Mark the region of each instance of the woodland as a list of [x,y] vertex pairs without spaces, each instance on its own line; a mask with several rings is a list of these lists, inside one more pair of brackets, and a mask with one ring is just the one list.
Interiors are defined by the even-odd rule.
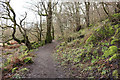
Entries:
[[10,3],[15,0],[0,0],[0,79],[5,80],[20,79],[24,79],[29,78],[28,79],[32,80],[32,78],[59,78],[86,79],[110,79],[108,80],[120,79],[120,1],[118,0],[109,2],[109,1],[104,2],[96,1],[95,2],[91,1],[72,1],[68,2],[62,1],[44,0],[30,0],[30,2],[26,2],[26,9],[30,11],[35,14],[37,18],[34,22],[29,22],[28,17],[28,12],[21,13],[20,18]]

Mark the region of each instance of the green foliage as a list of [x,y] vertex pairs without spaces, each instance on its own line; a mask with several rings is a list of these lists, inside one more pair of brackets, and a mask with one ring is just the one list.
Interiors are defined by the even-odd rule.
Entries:
[[23,62],[28,63],[33,63],[32,57],[25,57],[23,61]]
[[109,49],[105,51],[103,55],[104,57],[105,55],[105,58],[109,56],[111,56],[115,54],[115,52],[116,54],[118,50],[117,46],[111,46],[108,48]]
[[14,73],[17,69],[18,71],[18,67],[16,67],[12,69],[12,73]]
[[87,43],[91,42],[95,42],[96,40],[96,38],[93,33],[86,41]]
[[118,78],[118,70],[114,70],[112,73],[112,77],[113,76],[117,78]]
[[119,24],[120,22],[120,13],[115,13],[117,14],[113,14],[111,20],[113,23],[114,24]]
[[44,40],[42,41],[33,43],[32,46],[35,48],[37,48],[41,46],[45,45],[45,41]]
[[112,17],[120,19],[120,13],[116,13],[112,15]]
[[[73,67],[79,71],[77,72],[81,74],[90,71],[92,71],[88,73],[92,73],[93,73],[94,70],[98,69],[97,71],[99,72],[100,76],[104,77],[108,76],[107,72],[108,73],[113,70],[110,68],[115,68],[117,67],[112,65],[114,59],[115,62],[117,58],[118,60],[118,47],[114,44],[118,44],[119,43],[120,35],[120,31],[119,27],[120,25],[112,25],[109,19],[106,19],[105,24],[104,23],[101,27],[101,23],[92,29],[89,28],[88,31],[91,30],[94,32],[90,33],[92,35],[87,35],[87,30],[84,29],[82,33],[82,35],[84,31],[85,35],[85,39],[83,39],[82,45],[77,46],[77,44],[81,44],[81,39],[75,39],[70,42],[69,42],[66,44],[60,43],[62,44],[58,46],[56,52],[57,50],[57,59],[59,59],[59,62],[64,65],[64,66],[68,64],[69,65],[71,70],[73,69],[74,70]],[[91,75],[89,74],[89,76],[93,76],[94,74]],[[84,40],[86,40],[86,44],[84,41]],[[95,72],[96,75],[97,72]],[[114,72],[113,72],[114,74],[116,73]],[[115,14],[114,16],[116,16]],[[111,45],[112,43],[112,47]],[[62,49],[61,47],[62,45]],[[72,71],[75,72],[76,70],[75,71]],[[75,73],[71,73],[73,74]],[[113,67],[110,67],[111,66]]]
[[8,68],[4,68],[2,71],[2,72],[6,72],[10,70]]
[[29,71],[29,69],[27,68],[23,68],[19,71],[21,72],[24,73],[22,72]]
[[65,44],[67,43],[63,42],[59,45],[61,46],[65,46]]
[[113,37],[113,40],[115,38],[120,39],[120,28],[118,28],[115,33]]
[[105,52],[108,48],[105,46],[102,47],[102,52]]
[[28,49],[27,48],[26,46],[21,46],[19,47],[21,52],[22,52]]
[[92,56],[92,58],[91,63],[95,63],[98,59],[97,59]]
[[109,61],[112,61],[113,59],[117,59],[119,55],[118,54],[114,54],[113,56],[109,58]]
[[94,24],[90,24],[89,27],[95,26],[94,25]]
[[52,42],[52,38],[51,34],[49,34],[47,33],[45,42],[47,43],[51,43]]
[[19,59],[21,59],[28,56],[29,55],[28,51],[26,51],[21,55],[20,54]]
[[120,40],[120,39],[115,39],[111,41],[112,46],[113,44],[117,44]]
[[7,53],[3,53],[3,55],[8,55],[13,53],[10,52],[5,52]]
[[101,74],[104,75],[107,73],[107,70],[102,70]]
[[115,28],[114,30],[113,26],[110,25],[112,24],[107,24],[105,25],[101,27],[100,27],[94,31],[94,33],[85,41],[88,43],[92,42],[93,43],[97,43],[97,41],[104,39],[105,39],[114,35],[115,31]]
[[59,50],[56,51],[59,52]]
[[115,27],[113,28],[118,29],[120,25],[118,24],[117,24],[113,26]]

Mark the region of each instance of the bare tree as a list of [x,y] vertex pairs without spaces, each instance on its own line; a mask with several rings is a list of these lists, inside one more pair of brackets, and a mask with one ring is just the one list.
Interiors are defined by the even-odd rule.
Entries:
[[[7,2],[2,2],[1,1],[3,8],[8,12],[3,16],[1,18],[10,20],[12,24],[13,25],[5,25],[5,27],[2,26],[0,27],[4,28],[8,27],[6,28],[12,28],[13,30],[12,34],[12,38],[7,41],[14,39],[12,40],[14,40],[18,42],[19,44],[24,43],[30,51],[30,49],[33,49],[28,37],[27,33],[27,29],[23,27],[23,24],[22,24],[25,19],[26,19],[27,15],[27,13],[25,13],[25,15],[23,19],[21,19],[19,24],[17,23],[16,18],[16,14],[12,7],[11,8],[10,2],[11,1]],[[23,37],[23,39],[21,40],[19,39],[15,36],[17,28],[18,28],[21,33]]]

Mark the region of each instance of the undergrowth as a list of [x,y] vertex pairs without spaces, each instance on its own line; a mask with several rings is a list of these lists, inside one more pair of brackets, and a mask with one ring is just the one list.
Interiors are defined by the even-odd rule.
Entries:
[[8,80],[12,78],[17,78],[15,79],[21,78],[25,71],[29,71],[28,70],[27,68],[23,68],[23,66],[27,65],[25,64],[29,64],[33,63],[32,57],[33,57],[35,56],[31,53],[33,50],[28,51],[26,46],[21,46],[20,48],[13,52],[9,52],[3,53],[4,58],[6,55],[7,59],[3,62],[2,67],[2,79],[3,79],[7,80],[8,78]]
[[[70,73],[69,76],[79,78],[118,78],[118,63],[119,65],[118,61],[120,58],[120,38],[120,25],[119,23],[115,24],[108,19],[107,19],[101,23],[106,23],[103,25],[95,25],[94,30],[93,28],[85,29],[83,29],[80,33],[85,35],[84,38],[78,38],[78,37],[71,41],[66,40],[56,47],[56,51],[54,55],[55,55],[57,61]],[[119,14],[115,14],[112,16],[116,18],[114,19],[119,18],[115,16],[118,15]],[[89,32],[85,34],[86,33],[89,29]]]

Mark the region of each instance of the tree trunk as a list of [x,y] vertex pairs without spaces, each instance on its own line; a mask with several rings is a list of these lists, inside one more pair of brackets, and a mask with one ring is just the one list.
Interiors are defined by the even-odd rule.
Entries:
[[47,23],[47,30],[45,43],[51,43],[52,41],[51,31],[52,21],[52,10],[51,6],[52,8],[51,4],[51,0],[48,4],[48,10]]
[[80,20],[80,14],[79,16],[80,12],[79,14],[79,8],[77,3],[75,1],[75,7],[76,11],[75,15],[76,27],[76,31],[79,31],[81,29]]
[[27,46],[28,50],[34,49],[33,48],[28,38],[28,36],[26,36],[25,39],[25,45]]
[[52,23],[52,38],[54,41],[54,27]]
[[104,2],[102,2],[102,6],[104,11],[107,15],[109,18],[110,16],[108,12],[105,7]]
[[40,16],[40,40],[41,42],[42,32],[42,16]]
[[85,18],[87,27],[89,27],[90,23],[89,18],[89,14],[90,2],[85,2],[86,12],[86,20]]

